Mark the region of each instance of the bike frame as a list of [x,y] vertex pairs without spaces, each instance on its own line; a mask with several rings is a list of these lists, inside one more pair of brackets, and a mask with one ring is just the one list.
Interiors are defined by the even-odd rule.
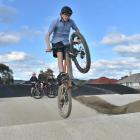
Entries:
[[65,59],[66,63],[66,71],[64,72],[68,73],[70,79],[68,81],[68,88],[71,88],[72,87],[71,82],[71,81],[73,78],[72,64],[71,58],[66,50],[66,61]]

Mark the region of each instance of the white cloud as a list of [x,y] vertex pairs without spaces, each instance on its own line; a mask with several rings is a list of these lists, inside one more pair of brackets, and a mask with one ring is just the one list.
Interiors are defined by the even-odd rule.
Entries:
[[127,45],[129,46],[123,45],[117,46],[113,49],[120,54],[122,56],[133,57],[137,57],[135,58],[139,57],[140,59],[140,44],[135,44],[137,45]]
[[[140,71],[140,63],[139,59],[132,58],[126,59],[128,60],[124,59],[120,58],[122,59],[106,60],[98,60],[91,63],[91,68],[89,72],[84,74],[80,73],[77,69],[73,63],[73,72],[74,78],[85,79],[93,79],[98,78],[104,76],[111,78],[116,78],[118,79],[125,75],[127,75],[130,73],[128,72],[136,73]],[[29,60],[20,61],[16,61],[13,63],[8,63],[13,71],[14,73],[14,78],[17,79],[22,79],[29,80],[29,79],[33,72],[37,72],[35,73],[39,74],[40,70],[46,71],[48,67],[54,71],[54,75],[57,76],[59,73],[58,64],[57,66],[57,61],[55,61],[51,63],[46,63],[45,61],[33,59],[27,59]],[[14,58],[14,54],[13,57],[11,58]],[[7,61],[10,62],[12,61]],[[10,60],[10,57],[9,58]]]
[[[109,36],[107,41],[104,40],[104,44],[105,42],[111,45],[115,46],[114,50],[123,56],[127,56],[128,58],[126,59],[122,58],[111,60],[97,60],[93,62],[92,62],[90,71],[88,73],[84,74],[80,73],[73,64],[73,73],[75,78],[86,79],[91,79],[98,78],[102,76],[104,76],[112,78],[119,78],[125,75],[128,75],[131,70],[132,74],[140,71],[140,57],[138,57],[140,53],[140,46],[138,43],[140,40],[139,34],[135,35],[127,36],[122,34],[118,34],[116,38],[114,34],[114,36],[111,37],[115,41],[113,42]],[[50,63],[49,64],[41,60],[36,60],[34,59],[26,61],[29,55],[25,53],[21,52],[22,53],[16,52],[10,52],[12,53],[1,55],[0,56],[0,60],[9,64],[14,73],[14,77],[17,79],[24,79],[28,80],[33,72],[35,72],[38,74],[40,70],[44,70],[44,72],[47,68],[51,68],[54,72],[54,73],[56,77],[59,73],[57,62],[57,61]],[[18,37],[25,36],[28,34],[31,34],[40,35],[40,32],[36,32],[36,30],[32,30],[27,26],[23,26],[21,29],[19,34],[14,34],[20,36]]]
[[115,33],[110,33],[101,40],[101,43],[107,45],[115,47],[112,49],[117,52],[120,55],[124,57],[134,57],[138,58],[139,57],[140,59],[139,53],[140,55],[140,34],[136,34],[128,36],[125,35],[120,33],[114,32]]
[[[129,58],[129,61],[125,59],[106,60],[98,60],[94,62],[91,63],[91,67],[89,71],[89,72],[84,74],[79,72],[73,62],[73,72],[74,78],[85,79],[91,79],[98,78],[104,76],[112,78],[116,78],[118,79],[123,76],[129,74],[130,70],[132,72],[139,72],[140,63],[138,59],[133,58]],[[50,69],[54,70],[54,74],[57,76],[59,72],[58,69],[57,62],[53,62],[55,63],[48,64],[47,63],[46,68],[52,68]]]
[[45,65],[46,65],[44,61],[37,60],[33,59],[32,61],[32,59],[28,59],[28,62],[27,60],[23,61],[19,61],[14,63],[8,63],[8,64],[13,71],[14,75],[14,79],[18,79],[29,80],[33,72],[36,72],[37,76],[39,74],[40,70],[41,70],[45,71],[46,69]]
[[136,73],[136,72],[140,72],[140,64],[139,59],[137,59],[129,57],[128,59],[122,59],[124,58],[119,59],[109,60],[100,60],[93,62],[91,68],[93,72],[93,76],[91,77],[98,77],[105,76],[113,78],[119,78],[123,76],[128,74],[130,71]]
[[9,64],[10,68],[14,71],[13,72],[14,79],[18,79],[29,80],[33,72],[37,72],[37,67],[36,67],[32,65],[28,65],[30,64],[23,62],[25,63],[21,62],[17,62],[19,63],[11,63]]
[[4,32],[0,32],[0,46],[5,46],[13,44],[16,44],[20,42],[21,38],[21,36],[19,34],[15,33]]
[[37,39],[35,38],[41,36],[43,32],[41,30],[33,29],[32,29],[27,26],[23,26],[18,30],[20,31],[13,31],[9,32],[11,31],[8,32],[4,31],[6,32],[2,31],[4,32],[0,32],[0,45],[1,47],[10,45],[19,43],[23,38],[26,38],[30,40],[31,39]]
[[28,56],[25,52],[16,52],[15,51],[1,55],[0,56],[1,63],[6,63],[8,62],[21,61],[25,60],[29,57]]
[[113,33],[109,33],[107,36],[103,37],[103,39],[101,41],[102,44],[113,46],[120,45],[133,44],[140,43],[140,34],[135,34],[130,36],[126,36],[126,35],[119,33],[115,32]]
[[18,12],[17,12],[16,8],[15,8],[8,6],[2,4],[1,6],[0,4],[0,23],[9,23],[13,22]]

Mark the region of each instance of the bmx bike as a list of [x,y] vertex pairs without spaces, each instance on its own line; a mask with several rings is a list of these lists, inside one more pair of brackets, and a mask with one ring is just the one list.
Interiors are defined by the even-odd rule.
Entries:
[[50,98],[55,98],[57,95],[58,88],[57,83],[55,79],[50,80],[52,81],[46,82],[36,82],[35,81],[34,86],[31,87],[31,96],[35,98],[35,99],[39,99],[43,97],[45,95],[49,97]]
[[71,34],[70,41],[70,46],[66,51],[66,59],[67,71],[69,78],[66,78],[68,79],[62,81],[58,88],[58,97],[57,97],[59,113],[62,118],[64,118],[64,119],[69,117],[71,113],[72,107],[72,99],[71,95],[72,87],[72,78],[73,80],[72,67],[71,60],[73,61],[77,69],[82,73],[87,73],[89,71],[91,63],[90,54],[88,46],[86,41],[83,35],[79,32],[75,32]]

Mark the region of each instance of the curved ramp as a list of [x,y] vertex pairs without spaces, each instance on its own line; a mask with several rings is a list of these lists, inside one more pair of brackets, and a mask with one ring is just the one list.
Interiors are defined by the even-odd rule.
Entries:
[[[62,119],[59,115],[58,109],[57,106],[57,98],[52,99],[45,97],[41,99],[38,100],[30,97],[17,97],[15,98],[1,98],[0,101],[0,126],[18,125],[23,124],[35,123],[42,122],[53,121],[58,120],[62,120]],[[96,111],[82,104],[75,100],[73,100],[73,106],[71,115],[68,119],[74,118],[87,117],[96,115],[100,115]]]
[[49,122],[40,123],[24,125],[20,125],[5,127],[1,127],[0,130],[0,139],[7,140],[59,140],[138,140],[140,139],[140,135],[139,131],[140,127],[140,113],[136,114],[138,115],[133,114],[127,115],[107,116],[89,117],[77,119],[68,120],[64,120]]

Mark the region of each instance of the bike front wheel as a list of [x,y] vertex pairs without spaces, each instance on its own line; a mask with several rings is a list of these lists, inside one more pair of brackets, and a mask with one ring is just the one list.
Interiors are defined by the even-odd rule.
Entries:
[[47,88],[47,96],[50,98],[55,98],[57,95],[57,90],[56,86],[52,86],[52,85],[48,87]]
[[65,84],[63,84],[59,86],[58,93],[58,107],[60,116],[64,118],[64,119],[69,117],[69,116],[71,113],[72,105],[71,90],[70,88],[69,90]]
[[82,73],[87,73],[89,70],[91,65],[91,61],[90,56],[89,48],[86,41],[84,37],[81,33],[77,32],[73,32],[75,33],[72,33],[70,40],[70,48],[73,54],[72,59],[74,62],[78,70]]

